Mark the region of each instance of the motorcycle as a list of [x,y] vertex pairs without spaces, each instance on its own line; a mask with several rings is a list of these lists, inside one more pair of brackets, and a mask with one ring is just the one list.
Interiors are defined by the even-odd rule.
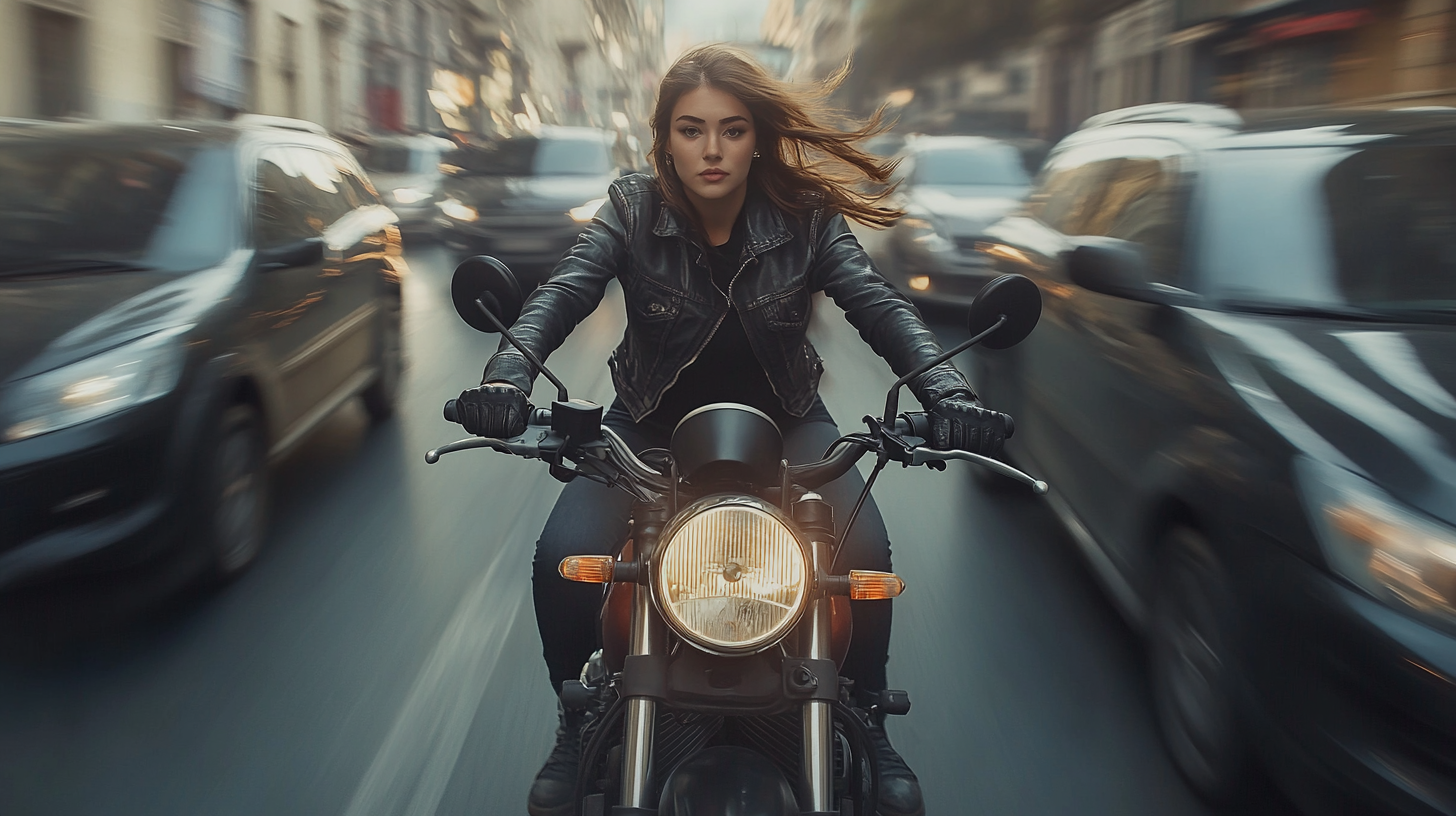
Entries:
[[[851,706],[852,682],[837,673],[851,644],[851,602],[895,598],[906,585],[895,573],[838,569],[833,509],[815,490],[847,473],[865,454],[875,455],[875,465],[845,526],[847,533],[881,470],[890,463],[943,469],[951,459],[975,463],[1045,493],[1048,485],[1005,463],[967,451],[930,449],[928,413],[898,413],[898,390],[919,374],[978,343],[997,349],[1015,346],[1033,330],[1042,311],[1039,290],[1024,276],[1005,275],[987,284],[970,307],[971,338],[893,383],[881,418],[865,417],[867,431],[841,436],[818,462],[791,465],[783,458],[780,431],[768,417],[751,407],[727,403],[707,405],[687,415],[675,428],[669,449],[636,453],[602,421],[603,406],[570,397],[564,384],[509,332],[524,302],[520,288],[506,265],[481,255],[459,264],[452,280],[452,299],[461,319],[478,330],[500,333],[547,377],[559,393],[549,409],[532,409],[526,432],[513,439],[473,437],[444,445],[425,454],[431,465],[450,452],[482,448],[544,462],[558,481],[589,478],[633,496],[629,537],[615,554],[567,556],[558,567],[567,580],[604,585],[600,648],[560,693],[563,706],[583,713],[577,812],[583,816],[825,816],[875,813],[879,775],[867,726],[870,717],[907,714],[911,703],[905,690],[880,691],[868,709]],[[445,419],[457,422],[453,399],[445,407]]]

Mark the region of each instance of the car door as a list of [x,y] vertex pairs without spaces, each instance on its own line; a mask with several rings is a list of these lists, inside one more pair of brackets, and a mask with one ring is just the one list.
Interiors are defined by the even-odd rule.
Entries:
[[[1189,415],[1186,405],[1194,399],[1193,370],[1179,358],[1171,308],[1073,288],[1068,292],[1068,355],[1059,414],[1068,433],[1077,440],[1075,512],[1125,571],[1143,565],[1138,519],[1142,517],[1141,499],[1158,486],[1145,483],[1156,468],[1152,458],[1167,448]],[[1121,140],[1120,157],[1109,161],[1096,206],[1077,227],[1082,235],[1111,237],[1133,242],[1141,246],[1154,281],[1181,288],[1185,278],[1183,252],[1187,227],[1187,204],[1193,176],[1188,153],[1173,140],[1142,138]]]
[[319,399],[325,387],[309,364],[311,345],[325,326],[322,252],[310,255],[304,245],[321,242],[324,224],[315,217],[315,204],[296,149],[272,144],[262,149],[255,162],[254,177],[253,239],[258,260],[253,269],[255,279],[249,311],[250,335],[261,349],[277,397],[276,437],[284,436]]
[[1108,175],[1117,157],[1103,145],[1060,150],[1050,156],[1023,214],[1006,219],[989,231],[996,241],[990,252],[1000,271],[1024,274],[1036,282],[1042,293],[1043,315],[1035,331],[1021,344],[1004,352],[982,353],[984,364],[999,375],[992,378],[1006,381],[1006,407],[1018,418],[1017,436],[1007,444],[1010,456],[1022,458],[1052,485],[1060,498],[1075,509],[1088,505],[1090,486],[1085,483],[1090,470],[1087,463],[1091,452],[1077,415],[1079,394],[1088,387],[1088,379],[1080,369],[1085,353],[1077,288],[1070,283],[1061,258],[1073,245],[1067,234],[1080,233],[1082,224],[1095,213]]
[[387,246],[385,227],[396,219],[359,181],[354,164],[340,153],[312,147],[295,147],[312,202],[312,217],[322,225],[325,261],[320,271],[319,290],[323,292],[317,335],[309,343],[310,356],[302,362],[319,384],[312,392],[316,400],[311,409],[316,419],[362,388],[373,374],[376,331],[380,309],[381,271]]

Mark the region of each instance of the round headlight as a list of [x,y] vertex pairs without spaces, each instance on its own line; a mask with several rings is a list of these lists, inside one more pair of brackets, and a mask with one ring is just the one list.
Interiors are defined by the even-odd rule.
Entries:
[[795,625],[806,604],[810,567],[806,554],[781,514],[773,506],[748,497],[709,498],[688,509],[667,532],[655,558],[654,587],[659,608],[672,628],[705,651],[723,654],[743,654],[759,651],[777,642]]

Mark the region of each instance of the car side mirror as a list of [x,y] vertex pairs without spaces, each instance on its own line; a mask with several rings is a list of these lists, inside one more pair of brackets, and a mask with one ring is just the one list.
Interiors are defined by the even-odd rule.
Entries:
[[1108,237],[1084,237],[1078,239],[1079,245],[1064,256],[1069,279],[1075,284],[1093,292],[1141,302],[1169,305],[1180,303],[1192,297],[1191,293],[1153,281],[1144,250],[1138,243]]
[[321,237],[309,237],[278,246],[258,250],[255,256],[257,268],[264,271],[298,267],[321,263],[324,257],[324,243]]

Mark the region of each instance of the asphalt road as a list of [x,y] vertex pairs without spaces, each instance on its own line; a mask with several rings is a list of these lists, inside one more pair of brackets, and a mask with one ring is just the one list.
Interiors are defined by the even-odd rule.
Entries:
[[[85,587],[4,622],[11,634],[0,657],[0,813],[9,816],[168,816],[520,814],[531,778],[549,749],[555,715],[529,601],[532,546],[560,486],[537,464],[479,451],[458,453],[427,467],[423,451],[462,434],[440,417],[441,402],[476,380],[495,339],[474,333],[455,317],[448,301],[449,259],[429,247],[409,253],[414,270],[406,294],[407,393],[396,421],[371,430],[359,405],[347,406],[274,474],[274,521],[269,549],[249,575],[217,594],[184,596],[163,606],[129,603],[131,592]],[[891,737],[922,780],[930,814],[1178,816],[1211,812],[1191,795],[1162,752],[1153,722],[1139,644],[1108,604],[1049,513],[1031,495],[982,493],[967,466],[946,471],[886,470],[875,491],[894,543],[895,566],[910,587],[896,604],[890,682],[912,692],[913,712],[890,723]],[[892,376],[829,302],[820,304],[812,334],[828,366],[823,396],[844,430],[880,409]],[[604,360],[622,332],[620,293],[615,290],[550,361],[577,396],[606,402],[612,395]],[[938,321],[947,338],[965,336],[948,320]],[[550,398],[543,378],[537,401]]]

